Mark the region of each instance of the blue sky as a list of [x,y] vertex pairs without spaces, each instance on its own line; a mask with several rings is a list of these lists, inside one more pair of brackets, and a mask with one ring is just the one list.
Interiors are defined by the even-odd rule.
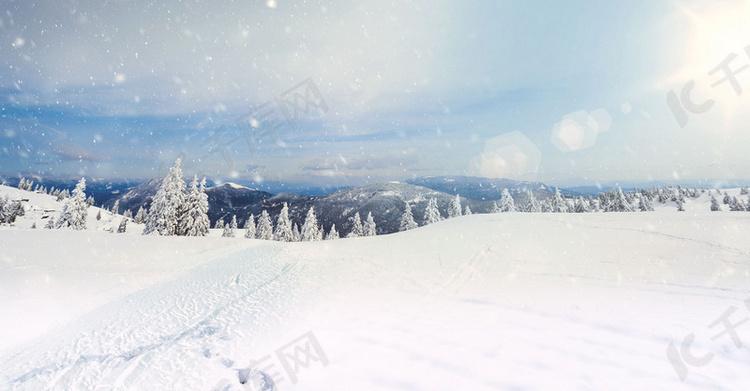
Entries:
[[[749,1],[474,1],[464,2],[442,1],[167,1],[157,2],[84,0],[70,3],[47,1],[8,1],[0,18],[0,175],[21,175],[149,178],[163,173],[176,157],[183,157],[186,174],[205,175],[221,181],[246,179],[303,182],[338,186],[430,175],[470,175],[544,181],[560,185],[592,184],[599,181],[696,180],[708,178],[747,178],[750,155],[748,93],[737,93],[728,82],[713,86],[723,73],[708,74],[734,53],[730,70],[750,64]],[[708,112],[689,113],[687,126],[681,127],[667,102],[667,93],[680,90],[693,79],[692,102],[715,101]],[[288,121],[275,98],[307,80],[297,91],[318,106]],[[253,148],[243,138],[236,119],[244,118],[254,132],[276,122],[278,139],[259,137]],[[738,85],[750,90],[750,70],[735,75]],[[262,119],[262,106],[271,119]]]

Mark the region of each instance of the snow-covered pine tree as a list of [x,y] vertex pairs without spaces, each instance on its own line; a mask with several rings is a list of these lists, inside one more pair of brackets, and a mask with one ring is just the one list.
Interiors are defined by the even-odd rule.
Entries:
[[472,215],[472,212],[469,206],[470,205],[466,205],[464,209],[464,213],[463,214],[467,216],[470,215]]
[[556,188],[555,193],[551,199],[551,205],[550,203],[551,212],[556,213],[564,213],[568,212],[568,205],[561,193],[559,188]]
[[85,179],[81,177],[73,192],[72,197],[68,198],[62,209],[61,213],[56,224],[56,228],[70,228],[76,230],[82,230],[86,228],[86,222],[88,205],[86,203],[86,196],[84,192],[86,188]]
[[185,194],[186,184],[182,178],[181,159],[177,158],[174,164],[170,169],[168,174],[163,180],[152,202],[145,224],[143,234],[146,235],[152,234],[169,236],[170,235],[178,235],[183,231],[179,225],[182,218],[182,214],[185,213]]
[[718,201],[714,195],[711,195],[711,201],[710,210],[713,211],[721,211],[721,206]]
[[274,233],[274,240],[285,242],[290,242],[293,240],[292,225],[289,216],[289,211],[287,203],[284,203],[283,207],[277,219],[276,225]]
[[340,238],[339,234],[336,229],[335,224],[332,224],[331,228],[325,238],[325,240],[335,240]]
[[37,228],[36,226],[36,222],[34,222],[31,227],[31,229],[35,229]]
[[232,220],[230,224],[231,233],[231,237],[235,237],[237,228],[238,228],[238,224],[237,222],[236,215],[233,215]]
[[96,220],[99,221],[100,221],[102,217],[101,214],[101,209],[99,209],[96,216]]
[[214,226],[215,229],[223,229],[225,225],[223,218],[219,218],[216,222]]
[[18,189],[23,190],[25,189],[25,184],[26,182],[25,177],[22,177],[17,187]]
[[53,217],[51,215],[46,225],[45,224],[44,229],[54,229],[56,225],[56,224]]
[[740,195],[748,195],[750,193],[750,189],[747,188],[749,187],[742,187],[740,190]]
[[271,219],[267,211],[263,210],[258,220],[257,228],[256,233],[256,238],[264,240],[272,240],[274,231]]
[[232,230],[229,223],[226,223],[224,226],[223,230],[222,237],[234,237]]
[[581,196],[579,196],[575,203],[574,212],[577,213],[587,213],[591,212],[588,202]]
[[730,204],[732,200],[731,198],[725,190],[724,194],[723,203],[726,205],[730,205]]
[[493,201],[493,205],[491,209],[490,213],[494,214],[497,213],[501,213],[502,211],[497,202],[495,201]]
[[448,218],[451,218],[460,217],[462,214],[460,196],[457,194],[454,199],[452,199],[448,209]]
[[119,200],[116,200],[111,210],[111,213],[115,215],[119,214]]
[[514,201],[507,188],[502,190],[499,208],[501,212],[515,212],[516,210]]
[[93,206],[95,202],[93,195],[91,195],[87,198],[86,202],[88,206]]
[[525,207],[525,211],[527,212],[534,213],[538,213],[542,212],[542,208],[541,205],[534,195],[530,190],[526,190],[526,198],[527,202]]
[[179,235],[192,236],[204,236],[208,234],[210,226],[210,222],[207,215],[208,206],[207,197],[203,190],[205,178],[199,185],[197,175],[195,175],[192,181],[185,197],[184,211],[181,215],[179,224],[178,225],[180,230]]
[[123,214],[123,216],[129,219],[132,219],[132,213],[130,209],[126,209]]
[[405,209],[400,221],[399,231],[404,231],[416,228],[419,226],[415,221],[413,216],[411,207],[409,203],[405,201]]
[[147,213],[144,207],[142,206],[141,206],[136,214],[135,219],[134,217],[134,222],[138,224],[141,224],[145,222],[147,217]]
[[650,199],[646,196],[642,194],[639,198],[639,210],[642,212],[650,211],[654,211],[654,208],[652,204]]
[[349,219],[352,223],[352,227],[347,237],[349,238],[354,237],[358,237],[363,236],[364,232],[363,226],[359,212],[357,212],[354,216]]
[[[376,223],[375,223],[371,212],[368,212],[368,215],[366,220],[364,224],[364,236],[376,236],[377,232]],[[459,206],[459,211],[460,209],[460,204]]]
[[298,223],[293,223],[292,230],[292,240],[293,242],[297,242],[301,241],[301,235],[299,227],[297,224]]
[[117,233],[125,233],[127,228],[127,224],[128,218],[125,217],[121,219],[121,220],[117,230]]
[[431,197],[425,210],[424,219],[424,225],[428,225],[431,224],[436,223],[442,220],[440,212],[438,208],[437,200]]
[[314,207],[310,207],[301,230],[300,237],[300,241],[313,241],[318,240],[319,229],[316,216],[314,211]]
[[256,234],[256,230],[255,219],[253,214],[251,214],[249,218],[245,221],[244,227],[245,231],[245,238],[251,238],[251,239],[255,238]]

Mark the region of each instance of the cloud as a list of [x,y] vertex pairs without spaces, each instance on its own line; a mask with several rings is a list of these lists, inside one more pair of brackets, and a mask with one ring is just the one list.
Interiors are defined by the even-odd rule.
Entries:
[[60,157],[65,160],[79,161],[80,160],[94,162],[103,162],[110,161],[111,157],[108,155],[99,155],[92,152],[79,145],[65,144],[58,144],[53,147],[53,152]]

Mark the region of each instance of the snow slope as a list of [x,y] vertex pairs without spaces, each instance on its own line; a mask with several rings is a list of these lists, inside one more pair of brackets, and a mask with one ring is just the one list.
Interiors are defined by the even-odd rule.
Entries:
[[[0,347],[0,389],[133,389],[162,390],[260,389],[238,381],[253,362],[277,381],[277,390],[357,390],[712,389],[743,390],[750,379],[747,369],[750,350],[737,347],[728,334],[712,340],[724,327],[709,325],[729,310],[738,337],[750,344],[750,306],[747,290],[750,280],[750,212],[708,212],[708,204],[701,199],[686,204],[687,213],[669,207],[650,213],[472,215],[393,235],[322,242],[282,243],[235,238],[174,238],[112,234],[98,229],[84,232],[32,230],[23,226],[0,229],[0,328],[5,336]],[[311,330],[327,360],[299,367],[294,380],[284,370],[276,351]],[[684,382],[666,355],[670,342],[679,347],[692,332],[696,341],[689,349],[695,357],[715,354],[705,366],[688,366]]]

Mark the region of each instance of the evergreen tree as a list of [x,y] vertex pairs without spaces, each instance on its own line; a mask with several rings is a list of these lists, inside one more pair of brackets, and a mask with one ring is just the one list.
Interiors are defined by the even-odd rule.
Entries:
[[256,230],[255,219],[253,214],[251,214],[251,216],[245,221],[244,228],[246,230],[245,234],[245,238],[255,238],[256,234]]
[[24,190],[25,188],[25,184],[26,182],[25,177],[22,177],[17,187],[19,188],[17,189]]
[[575,203],[574,212],[577,213],[587,213],[591,212],[588,202],[581,196],[579,196]]
[[464,209],[464,215],[469,216],[467,215],[472,215],[472,212],[469,206],[467,204]]
[[335,240],[340,238],[339,234],[336,229],[335,224],[332,224],[331,228],[325,238],[325,240]]
[[263,210],[259,218],[257,227],[256,234],[257,239],[268,240],[273,240],[273,232],[274,230],[272,224],[271,219],[267,211]]
[[732,199],[731,198],[725,190],[724,195],[723,202],[725,205],[729,205],[730,204]]
[[318,240],[319,234],[319,229],[316,216],[313,207],[309,208],[306,218],[301,230],[300,241],[313,241]]
[[144,207],[142,206],[141,206],[136,214],[135,219],[134,217],[134,222],[138,224],[141,224],[145,222],[147,217],[147,213]]
[[568,212],[568,207],[567,203],[561,193],[559,189],[560,188],[556,188],[555,194],[553,196],[551,200],[551,212],[556,213],[564,213]]
[[93,206],[95,202],[93,196],[89,196],[86,201],[87,205],[89,206]]
[[405,209],[400,222],[399,231],[404,231],[412,229],[419,227],[418,226],[413,217],[411,207],[407,201],[405,204]]
[[55,228],[56,224],[53,217],[51,215],[47,223],[44,227],[44,229],[51,229]]
[[448,211],[448,217],[451,218],[459,217],[462,215],[460,198],[457,194],[455,198],[451,200]]
[[650,211],[654,211],[654,208],[650,200],[647,196],[643,195],[639,198],[639,209],[641,212]]
[[216,222],[214,228],[217,229],[223,229],[225,225],[223,218],[219,218]]
[[115,215],[119,214],[119,200],[116,200],[112,208],[111,213]]
[[230,224],[231,234],[232,232],[232,237],[235,237],[236,231],[238,227],[237,218],[236,220],[236,215],[233,215],[232,220]]
[[497,202],[495,201],[493,201],[493,205],[490,213],[494,214],[497,213],[501,213],[502,211]]
[[351,238],[352,237],[358,237],[363,236],[364,232],[364,230],[363,226],[359,212],[357,212],[354,216],[350,218],[350,219],[352,223],[352,228],[347,236],[347,237]]
[[86,228],[86,222],[88,205],[86,204],[85,187],[86,189],[85,179],[81,178],[73,192],[72,197],[68,198],[62,209],[60,216],[56,224],[56,228],[70,228],[76,230],[82,230]]
[[527,202],[525,210],[527,212],[534,213],[538,213],[542,212],[542,207],[541,205],[534,195],[530,190],[527,190],[526,193]]
[[710,210],[713,211],[721,211],[721,206],[718,201],[714,195],[711,195],[711,203]]
[[128,218],[123,217],[121,220],[117,230],[117,233],[125,233],[126,231]]
[[[365,223],[364,224],[364,236],[376,236],[377,232],[376,223],[375,223],[371,212],[368,212],[368,215]],[[459,206],[459,212],[460,210],[460,204]]]
[[152,234],[169,236],[181,234],[184,230],[179,225],[182,218],[182,214],[185,213],[185,194],[186,184],[182,178],[181,159],[178,157],[166,177],[162,181],[161,185],[153,199],[146,221],[145,227],[143,233],[145,235]]
[[442,217],[439,210],[436,198],[430,198],[427,206],[425,210],[424,219],[424,225],[436,223],[442,220]]
[[123,216],[129,219],[132,219],[132,213],[130,209],[126,209],[123,214]]
[[208,203],[207,196],[204,191],[205,178],[199,185],[197,175],[195,175],[185,198],[185,202],[184,211],[181,215],[179,225],[180,231],[179,235],[192,236],[204,236],[208,234],[210,226],[210,222],[207,215],[208,207]]
[[34,222],[31,227],[31,229],[35,229],[37,228],[36,226],[36,222]]
[[500,212],[515,212],[516,210],[515,206],[514,201],[507,188],[503,189],[499,206]]
[[292,227],[292,241],[297,242],[301,241],[301,235],[299,227],[297,224],[298,223],[294,223]]
[[229,223],[226,223],[223,230],[222,237],[234,237],[234,233]]
[[100,221],[102,217],[101,214],[101,209],[99,209],[96,216],[96,220],[99,221]]
[[274,239],[278,241],[289,242],[293,240],[292,228],[292,224],[289,217],[289,212],[287,203],[284,203],[283,207],[277,219],[276,225],[274,233]]

